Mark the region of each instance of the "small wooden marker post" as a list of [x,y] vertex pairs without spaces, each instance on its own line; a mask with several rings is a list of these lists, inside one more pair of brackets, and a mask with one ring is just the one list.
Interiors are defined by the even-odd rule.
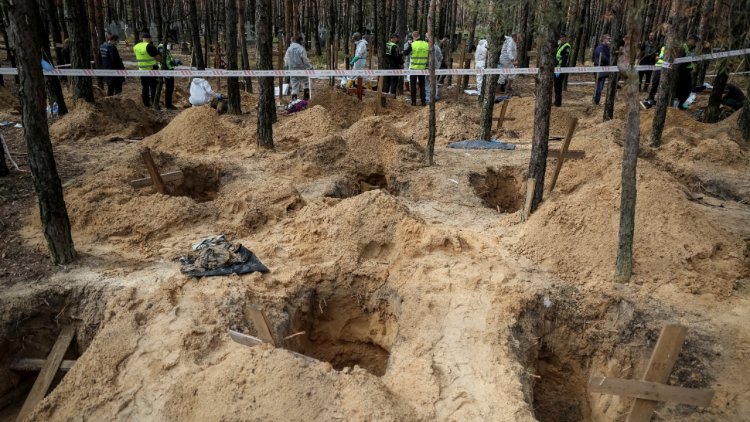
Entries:
[[358,77],[357,80],[357,96],[360,101],[362,100],[363,94],[363,82],[362,77]]
[[44,398],[63,360],[63,357],[69,346],[75,334],[75,327],[72,325],[64,326],[43,365],[40,372],[17,417],[16,421],[22,421],[27,417]]
[[378,80],[378,89],[375,113],[376,116],[379,115],[380,110],[381,106],[381,101],[383,101],[383,89],[384,77],[379,75]]
[[578,118],[573,118],[570,123],[566,137],[563,143],[553,176],[550,185],[550,192],[553,191],[561,169],[565,160],[565,156],[567,152],[574,132],[578,122]]
[[521,219],[524,223],[530,217],[530,210],[533,200],[536,184],[536,178],[528,178],[527,181],[527,185],[526,196],[523,211],[522,209]]
[[709,405],[714,395],[714,390],[692,389],[665,385],[676,361],[687,333],[687,328],[679,325],[666,325],[662,330],[647,367],[645,374],[641,380],[630,380],[596,377],[590,379],[588,387],[589,392],[627,396],[636,398],[627,417],[626,422],[646,422],[650,420],[659,401],[668,401],[705,407]]
[[245,315],[253,324],[257,330],[259,339],[266,343],[269,343],[274,346],[276,345],[268,320],[263,310],[254,306],[252,306],[247,308]]
[[150,175],[150,177],[157,192],[161,194],[166,194],[166,189],[164,183],[158,170],[155,164],[151,154],[150,148],[146,147],[141,154],[148,171]]

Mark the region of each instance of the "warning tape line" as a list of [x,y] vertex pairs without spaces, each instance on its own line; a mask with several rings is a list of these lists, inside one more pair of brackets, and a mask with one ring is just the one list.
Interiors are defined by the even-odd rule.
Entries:
[[[391,69],[367,70],[230,70],[218,69],[196,70],[181,69],[173,70],[118,70],[96,69],[56,69],[51,71],[43,71],[46,76],[63,76],[94,77],[98,76],[113,77],[117,76],[140,77],[239,77],[284,77],[288,76],[299,77],[356,77],[429,75],[429,70],[413,70]],[[534,75],[539,73],[539,68],[476,68],[474,69],[439,69],[435,70],[435,75]],[[586,66],[576,67],[555,68],[555,73],[570,74],[599,73],[612,73],[619,72],[618,66]],[[680,58],[674,60],[674,64],[707,60],[750,54],[750,48],[731,51],[707,54],[701,56]],[[662,68],[671,68],[672,63],[664,62],[661,67],[641,65],[635,66],[635,70],[640,71],[656,70]],[[17,68],[0,68],[0,75],[17,75]]]

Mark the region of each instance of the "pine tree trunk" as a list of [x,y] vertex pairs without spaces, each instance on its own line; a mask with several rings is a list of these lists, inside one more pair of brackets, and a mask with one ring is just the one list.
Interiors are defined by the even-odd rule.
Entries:
[[[610,65],[612,66],[617,65],[619,53],[619,47],[618,43],[620,38],[621,29],[623,21],[623,15],[624,11],[621,6],[613,9],[616,16],[612,24],[611,32],[612,42],[610,45]],[[619,74],[617,73],[610,73],[609,77],[603,117],[603,121],[607,121],[613,119]]]
[[[492,74],[485,76],[485,80],[483,84],[483,91],[480,95],[482,107],[480,117],[480,140],[491,140],[492,119],[495,101],[495,96],[499,75]],[[493,68],[498,63],[501,50],[501,45],[502,29],[500,25],[491,25],[488,40],[489,45],[486,64],[486,68]],[[488,4],[487,16],[492,16],[494,21],[498,22],[502,21],[502,16],[500,12],[503,8],[498,4],[493,2]]]
[[[273,39],[272,30],[272,5],[271,0],[257,0],[256,5],[256,13],[255,17],[256,41],[257,49],[256,54],[257,70],[272,70],[273,53],[272,48]],[[272,126],[275,116],[274,82],[273,77],[260,77],[259,82],[258,119],[257,130],[257,142],[259,147],[268,148],[273,148],[273,130]]]
[[434,153],[436,130],[435,100],[437,87],[437,80],[435,76],[435,70],[436,64],[434,54],[434,40],[433,27],[436,5],[436,0],[430,0],[429,10],[427,18],[427,35],[429,50],[428,60],[429,68],[430,88],[429,96],[430,100],[429,109],[429,125],[428,134],[427,153],[426,157],[427,165],[432,165]]
[[713,88],[710,95],[707,109],[706,110],[704,122],[707,123],[715,123],[719,121],[722,97],[729,78],[726,60],[720,60],[716,68],[717,74],[713,82]]
[[626,70],[626,94],[628,113],[625,129],[625,138],[621,176],[621,193],[620,218],[615,278],[619,282],[628,282],[632,274],[633,258],[633,247],[636,204],[636,175],[640,133],[640,113],[638,95],[639,88],[638,73],[635,68],[638,52],[638,40],[640,40],[641,20],[638,15],[642,7],[642,0],[630,0],[627,5],[627,31],[630,36],[626,40],[622,61],[621,70]]
[[40,217],[53,264],[66,264],[72,262],[76,255],[71,235],[70,225],[63,195],[62,185],[58,175],[48,131],[48,123],[46,113],[44,76],[39,65],[41,58],[41,47],[37,41],[37,34],[44,31],[38,12],[37,0],[12,1],[3,0],[3,6],[10,20],[9,27],[16,49],[19,71],[24,133],[24,137],[27,144],[29,162],[39,202]]
[[[86,13],[86,4],[82,2],[74,0],[64,0],[65,7],[69,22],[71,65],[73,69],[90,69],[91,48],[90,44],[91,40],[89,32],[88,21]],[[91,77],[72,77],[73,96],[72,97],[74,103],[81,99],[87,102],[94,102],[93,86]]]
[[[738,120],[738,127],[742,135],[743,139],[746,143],[750,142],[750,101],[746,100],[740,112],[741,113]],[[750,83],[748,81],[746,91],[746,97],[750,99]]]
[[[50,104],[58,103],[58,115],[62,116],[68,113],[67,106],[64,99],[62,88],[60,82],[59,77],[55,76],[47,76],[45,80]],[[57,26],[56,17],[56,10],[50,0],[44,0],[39,4],[42,15],[41,25],[47,28],[53,35],[52,39],[55,39],[53,28]],[[48,41],[48,31],[43,30],[39,34],[40,38],[39,42],[47,58],[51,60],[51,52]],[[57,38],[60,38],[59,33]],[[52,14],[54,12],[54,18]],[[43,24],[48,23],[48,25]]]
[[538,60],[539,72],[537,76],[532,149],[527,176],[536,180],[535,191],[530,209],[530,213],[536,210],[543,199],[548,147],[551,106],[555,63],[556,65],[555,53],[557,38],[556,33],[561,21],[557,15],[561,9],[561,0],[554,0],[540,11],[538,33],[537,38],[539,42]]
[[[654,148],[661,145],[661,138],[664,127],[667,111],[670,104],[674,83],[676,71],[674,68],[662,68],[661,73],[661,78],[656,97],[656,104],[652,127],[651,144]],[[672,0],[670,12],[670,20],[672,23],[669,27],[666,40],[666,58],[665,62],[672,62],[676,54],[678,48],[678,28],[680,20],[679,17],[681,4],[679,0]]]
[[[250,68],[247,43],[247,35],[245,29],[245,24],[247,16],[245,6],[245,0],[238,0],[238,27],[239,33],[238,38],[241,55],[241,70],[249,70]],[[253,92],[252,79],[251,77],[245,77],[245,91],[251,93]]]
[[206,65],[204,59],[200,41],[198,14],[197,9],[196,0],[188,0],[189,10],[189,15],[191,36],[193,51],[193,56],[195,60],[194,66],[199,70],[204,70]]
[[[167,43],[166,40],[165,27],[163,26],[162,13],[161,0],[153,0],[153,5],[155,10],[156,26],[159,33],[157,37],[157,44],[163,44],[165,51]],[[164,77],[159,76],[158,79],[153,102],[152,107],[155,111],[160,109],[160,104],[161,94],[164,83]],[[165,70],[167,69],[167,55],[166,52],[161,55],[161,64],[160,69]]]
[[6,161],[4,148],[0,145],[0,177],[4,177],[10,175],[10,171],[7,165]]
[[[225,45],[227,60],[226,70],[237,70],[238,53],[237,48],[237,7],[236,0],[227,0],[225,6]],[[239,85],[239,78],[235,77],[227,78],[227,89],[228,95],[227,102],[229,114],[239,115],[242,113],[241,108],[241,99]]]
[[[473,5],[472,16],[471,21],[472,21],[468,40],[464,48],[466,55],[470,57],[471,53],[471,48],[474,44],[478,17],[479,4],[479,0],[475,0]],[[461,86],[461,90],[466,90],[468,87],[469,75],[464,75]],[[465,63],[461,63],[461,67],[465,66]],[[469,63],[471,60],[469,57]]]

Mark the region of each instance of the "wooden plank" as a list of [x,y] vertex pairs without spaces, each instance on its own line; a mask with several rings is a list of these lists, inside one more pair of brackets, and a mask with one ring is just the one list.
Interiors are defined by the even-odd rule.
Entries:
[[708,407],[714,395],[714,390],[693,389],[671,386],[655,382],[610,378],[592,377],[589,382],[588,391],[594,393],[611,394],[655,401],[680,403],[704,407]]
[[527,181],[527,185],[526,196],[523,211],[521,217],[522,221],[526,221],[529,217],[535,189],[536,184],[536,180],[533,178],[529,178]]
[[502,128],[503,124],[506,119],[505,118],[509,101],[507,100],[502,102],[502,104],[499,118],[497,120],[497,127],[498,129]]
[[[564,159],[568,160],[583,159],[586,155],[584,150],[567,150],[564,155]],[[548,149],[548,160],[555,159],[559,159],[561,150],[559,149]]]
[[384,77],[379,75],[378,79],[378,83],[377,98],[376,102],[375,115],[379,115],[380,110],[381,106],[381,102],[383,98],[383,89]]
[[276,346],[269,323],[264,311],[254,306],[249,306],[246,310],[246,316],[253,324],[258,332],[258,337],[264,342],[269,343],[274,346]]
[[141,153],[142,157],[150,175],[150,177],[157,192],[161,194],[166,194],[166,189],[163,181],[160,176],[160,174],[153,160],[151,153],[150,148],[146,147]]
[[63,359],[63,357],[75,334],[75,328],[72,324],[63,327],[43,367],[23,405],[23,406],[16,420],[21,421],[25,419],[36,407],[44,398]]
[[363,81],[362,77],[358,77],[356,81],[357,83],[357,96],[360,101],[362,100],[363,86]]
[[263,341],[259,338],[241,333],[230,329],[228,330],[229,334],[233,341],[248,346],[255,346],[263,343]]
[[[660,383],[664,383],[667,381],[678,356],[687,333],[687,328],[683,326],[670,324],[665,326],[662,330],[654,350],[648,363],[647,368],[642,380]],[[658,403],[657,401],[641,399],[636,399],[632,406],[627,419],[628,422],[649,422]]]
[[557,161],[555,171],[552,178],[550,185],[550,192],[553,191],[561,169],[563,165],[565,159],[565,155],[568,150],[574,132],[578,122],[578,118],[573,118],[570,123],[567,134],[565,139]]
[[[178,170],[173,172],[163,173],[160,176],[163,182],[167,183],[172,182],[180,182],[184,179],[184,175],[182,171]],[[152,186],[152,180],[149,176],[148,178],[139,179],[129,182],[130,185],[135,188],[140,188]]]
[[[46,361],[45,359],[23,358],[25,359],[18,359],[11,363],[10,368],[11,370],[20,371],[40,371],[43,367]],[[75,360],[63,360],[60,365],[59,370],[62,372],[66,372],[71,369],[76,362]]]

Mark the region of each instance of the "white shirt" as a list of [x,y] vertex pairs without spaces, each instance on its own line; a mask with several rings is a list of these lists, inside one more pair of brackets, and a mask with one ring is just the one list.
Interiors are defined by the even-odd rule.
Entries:
[[212,99],[216,97],[217,95],[212,89],[208,81],[201,78],[194,78],[191,83],[190,88],[190,93],[189,102],[194,106],[201,106],[210,103]]
[[516,60],[517,52],[517,47],[515,42],[511,36],[505,36],[505,41],[502,47],[501,55],[499,59],[501,63],[511,63]]

